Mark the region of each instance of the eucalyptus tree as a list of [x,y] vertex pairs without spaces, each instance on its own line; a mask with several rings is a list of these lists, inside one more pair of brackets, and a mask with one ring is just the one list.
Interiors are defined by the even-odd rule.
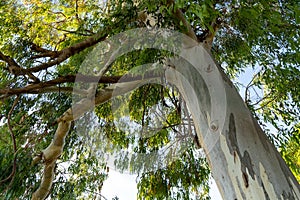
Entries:
[[[276,145],[292,171],[299,178],[299,56],[299,1],[191,1],[153,0],[147,1],[115,0],[94,2],[89,0],[63,1],[10,0],[0,3],[0,30],[1,124],[0,156],[1,170],[1,198],[39,199],[52,198],[61,199],[94,198],[101,195],[102,185],[110,168],[105,159],[105,151],[119,154],[114,163],[116,168],[139,174],[138,187],[138,199],[175,199],[208,198],[208,182],[210,169],[224,199],[299,199],[299,184],[270,141]],[[231,83],[245,68],[252,68],[257,72],[245,88],[239,83]],[[233,85],[245,90],[244,102]],[[272,125],[276,129],[276,135],[267,129]],[[179,141],[178,149],[174,150],[173,141]],[[163,159],[158,156],[161,151],[165,152]],[[95,106],[94,113],[89,111]],[[259,127],[257,120],[265,132]]]

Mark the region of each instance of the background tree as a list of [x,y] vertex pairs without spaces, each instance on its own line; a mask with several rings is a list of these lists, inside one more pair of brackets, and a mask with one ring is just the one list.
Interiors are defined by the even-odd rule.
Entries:
[[[50,193],[43,193],[57,199],[94,197],[101,193],[101,186],[107,175],[107,167],[105,161],[95,155],[83,137],[77,132],[91,130],[82,130],[74,123],[64,125],[71,128],[65,139],[64,149],[59,158],[49,161],[39,153],[50,144],[60,119],[71,105],[75,78],[82,63],[86,57],[98,43],[129,29],[145,27],[152,28],[167,28],[181,31],[204,45],[221,65],[226,73],[245,94],[244,101],[272,140],[299,181],[299,73],[299,1],[162,1],[154,0],[142,2],[138,1],[108,1],[101,3],[87,0],[83,1],[38,1],[30,0],[18,1],[11,0],[0,3],[0,48],[0,76],[1,122],[6,123],[1,126],[0,154],[1,172],[1,197],[6,199],[15,198],[28,199],[38,187],[46,166],[55,171],[55,177]],[[139,174],[138,197],[147,199],[178,198],[189,199],[197,195],[202,198],[207,198],[209,170],[198,142],[190,115],[180,94],[174,86],[165,87],[155,84],[148,84],[128,94],[131,120],[138,124],[151,126],[153,116],[160,117],[159,110],[168,110],[168,115],[159,133],[143,139],[132,137],[129,128],[122,131],[115,126],[109,101],[97,107],[95,111],[101,131],[88,133],[100,135],[107,141],[106,146],[96,148],[107,150],[107,146],[111,145],[114,151],[132,146],[137,153],[156,151],[169,143],[171,138],[186,132],[194,144],[177,160],[157,171],[149,171],[148,166],[131,164],[131,171]],[[131,52],[115,59],[102,78],[80,75],[80,82],[98,82],[100,102],[109,99],[110,92],[107,88],[118,82],[123,75],[142,64],[152,62],[161,63],[171,53],[150,49]],[[235,81],[239,74],[251,67],[256,73],[250,83],[245,86]],[[121,170],[129,167],[122,157],[116,164]],[[87,114],[81,120],[90,121],[94,116]],[[83,96],[88,93],[84,90],[74,91]],[[153,114],[152,106],[157,104],[159,108]],[[127,82],[139,78],[132,75]],[[44,165],[33,164],[41,159]]]

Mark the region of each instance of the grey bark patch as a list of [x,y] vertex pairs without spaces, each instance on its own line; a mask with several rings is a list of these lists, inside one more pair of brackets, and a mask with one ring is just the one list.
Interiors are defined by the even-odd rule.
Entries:
[[236,130],[234,117],[233,113],[231,113],[229,119],[229,128],[227,136],[226,140],[227,138],[228,147],[230,151],[231,154],[234,155],[234,151],[235,151],[239,154],[238,142],[237,141],[236,134]]
[[253,180],[255,179],[253,166],[250,155],[248,152],[249,151],[244,151],[244,155],[241,155],[241,153],[238,145],[237,136],[237,132],[235,124],[235,121],[233,113],[231,113],[229,119],[229,128],[226,139],[227,141],[228,147],[230,151],[230,153],[234,156],[234,160],[236,160],[237,155],[240,159],[241,163],[241,169],[243,177],[244,178],[244,176],[247,177],[247,179],[244,179],[244,180],[246,188],[248,184],[248,179],[247,173],[246,169],[248,169],[248,172]]
[[294,194],[293,196],[290,192],[287,192],[283,191],[282,195],[284,200],[295,200]]
[[255,174],[253,167],[253,166],[250,155],[248,152],[249,151],[244,151],[244,154],[242,158],[241,159],[242,167],[241,165],[242,169],[242,170],[245,174],[246,170],[245,169],[247,168],[249,173],[253,180],[255,179],[254,173]]

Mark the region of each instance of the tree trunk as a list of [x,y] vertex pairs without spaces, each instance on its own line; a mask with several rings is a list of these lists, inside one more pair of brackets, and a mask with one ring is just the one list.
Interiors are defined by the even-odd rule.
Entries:
[[202,46],[197,46],[190,48],[184,49],[182,53],[182,59],[171,60],[176,69],[170,69],[166,71],[166,79],[170,82],[176,85],[183,96],[192,114],[198,136],[201,144],[205,151],[214,178],[218,186],[223,199],[233,200],[236,199],[252,199],[256,200],[265,199],[271,200],[280,199],[300,199],[299,185],[295,178],[273,145],[268,139],[244,103],[236,89],[220,68]]

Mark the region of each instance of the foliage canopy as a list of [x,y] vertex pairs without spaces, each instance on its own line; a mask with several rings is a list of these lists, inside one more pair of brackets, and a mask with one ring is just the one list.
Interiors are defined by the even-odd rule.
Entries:
[[[0,131],[0,197],[6,199],[29,199],[38,186],[42,172],[42,165],[32,165],[33,157],[49,145],[57,126],[56,121],[72,104],[72,93],[76,75],[87,54],[100,42],[121,32],[135,28],[167,28],[182,32],[208,45],[212,54],[238,88],[245,93],[244,100],[279,150],[296,177],[300,182],[300,157],[299,153],[300,117],[300,68],[299,38],[300,30],[300,1],[278,0],[228,0],[224,1],[212,0],[169,0],[151,0],[147,1],[129,0],[111,0],[103,1],[81,0],[72,1],[68,0],[8,0],[0,2],[0,118],[1,122]],[[128,148],[133,149],[135,153],[151,153],[170,143],[174,137],[188,132],[191,145],[176,160],[156,171],[152,171],[143,163],[131,163],[122,156],[116,161],[116,165],[121,171],[130,168],[131,172],[138,174],[138,199],[190,199],[194,197],[208,200],[209,182],[209,168],[197,140],[193,127],[187,125],[192,123],[188,109],[177,90],[171,85],[165,87],[155,84],[147,84],[123,96],[117,97],[113,101],[128,101],[129,113],[125,121],[116,122],[111,109],[111,101],[95,107],[95,115],[88,113],[80,119],[83,124],[95,119],[100,130],[89,127],[82,129],[73,123],[66,139],[64,150],[57,163],[54,182],[49,197],[60,199],[82,199],[96,197],[101,191],[102,185],[108,174],[108,167],[105,160],[95,154],[86,137],[87,131],[90,138],[97,137],[103,140],[96,148],[105,151],[117,151]],[[99,83],[97,90],[104,89],[117,81],[136,66],[148,63],[161,63],[169,53],[152,49],[145,49],[131,52],[115,59]],[[134,137],[132,127],[128,123],[134,123],[136,127],[145,126],[155,132],[155,118],[161,125],[159,132],[145,138]],[[250,69],[255,72],[249,84],[237,79],[244,71]],[[116,128],[116,123],[121,123],[123,129]],[[166,119],[159,116],[167,112]]]

